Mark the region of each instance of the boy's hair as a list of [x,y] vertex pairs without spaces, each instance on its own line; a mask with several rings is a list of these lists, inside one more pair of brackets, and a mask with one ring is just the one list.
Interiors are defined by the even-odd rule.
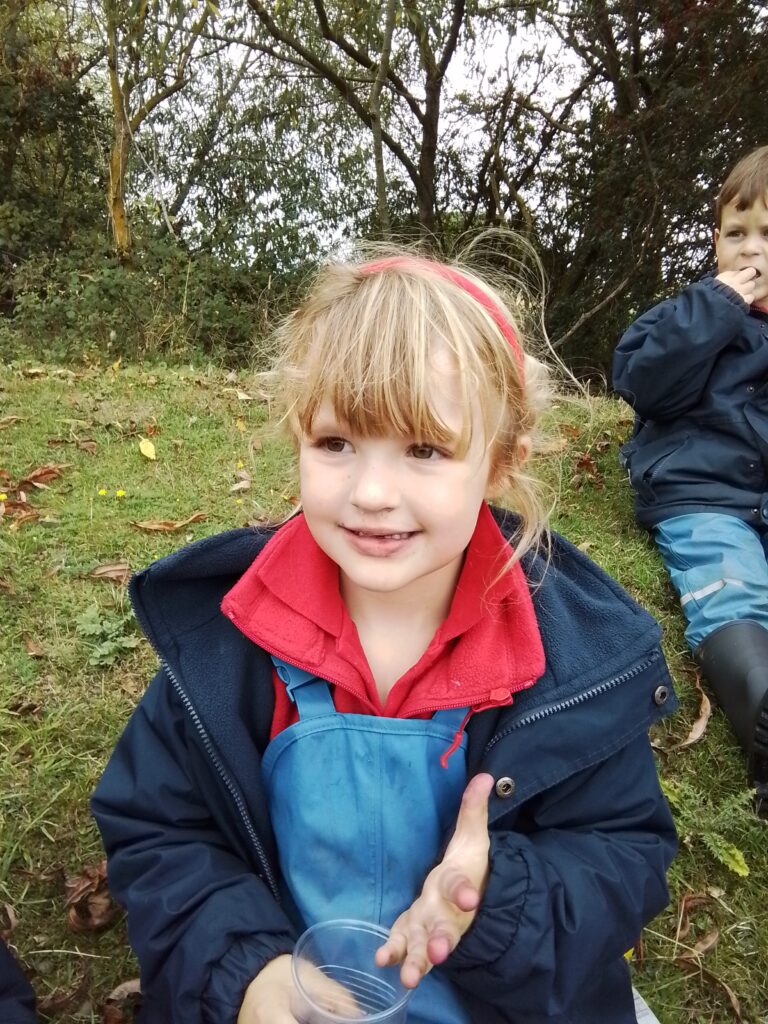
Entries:
[[765,205],[768,192],[768,145],[755,150],[738,162],[728,175],[716,199],[715,206],[715,225],[719,230],[721,226],[723,207],[735,200],[737,209],[743,211],[750,208],[760,199]]
[[[442,263],[400,252],[397,259],[371,264],[353,261],[332,263],[321,269],[302,305],[286,319],[278,333],[277,396],[283,418],[296,440],[309,432],[322,400],[330,400],[338,419],[364,438],[392,432],[437,443],[453,443],[461,453],[470,445],[473,407],[481,412],[486,440],[493,453],[490,485],[506,496],[522,519],[513,562],[538,541],[547,523],[537,481],[523,473],[519,441],[525,434],[535,439],[538,416],[550,394],[544,365],[513,347],[489,308],[493,304],[520,340],[514,317],[498,291],[466,269],[450,264],[491,300],[487,306],[439,270]],[[457,365],[466,413],[461,433],[457,438],[434,413],[428,391],[430,357],[437,339],[448,347]]]

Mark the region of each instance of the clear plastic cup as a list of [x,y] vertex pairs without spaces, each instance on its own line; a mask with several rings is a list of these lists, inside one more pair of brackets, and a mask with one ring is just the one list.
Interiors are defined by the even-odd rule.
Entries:
[[378,967],[375,963],[375,951],[387,940],[387,929],[366,922],[349,919],[324,922],[310,927],[298,940],[292,957],[293,992],[291,1009],[299,1024],[344,1024],[349,1021],[358,1021],[367,1024],[405,1024],[410,991],[400,983],[400,966]]

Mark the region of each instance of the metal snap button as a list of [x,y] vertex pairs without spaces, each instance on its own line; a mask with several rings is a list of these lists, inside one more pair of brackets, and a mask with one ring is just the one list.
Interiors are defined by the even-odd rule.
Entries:
[[667,686],[661,685],[656,688],[653,694],[653,700],[655,704],[659,706],[665,704],[669,696],[669,690]]
[[751,510],[752,514],[757,516],[758,515],[760,514],[760,510],[757,508],[752,508]]
[[755,390],[755,386],[751,384],[749,385],[748,385],[746,389],[748,393],[752,394]]
[[501,798],[507,798],[513,795],[516,785],[513,779],[509,777],[502,777],[496,782],[495,789],[496,794]]

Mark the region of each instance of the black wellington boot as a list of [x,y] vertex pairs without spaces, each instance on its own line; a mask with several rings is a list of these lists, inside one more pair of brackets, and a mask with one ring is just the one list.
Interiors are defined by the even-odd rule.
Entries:
[[694,652],[694,657],[732,727],[734,734],[747,754],[749,779],[756,789],[756,811],[762,817],[768,817],[768,630],[754,620],[741,620],[727,623],[708,635]]

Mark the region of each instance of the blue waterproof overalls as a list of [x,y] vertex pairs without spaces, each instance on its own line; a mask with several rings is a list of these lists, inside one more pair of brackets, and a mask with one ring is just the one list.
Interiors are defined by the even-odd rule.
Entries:
[[[330,919],[355,918],[389,927],[420,893],[424,880],[438,858],[449,830],[454,826],[467,777],[466,736],[443,768],[439,757],[450,746],[465,717],[467,708],[437,711],[430,720],[398,719],[336,712],[327,682],[273,657],[276,668],[298,710],[300,720],[279,733],[266,748],[262,768],[283,878],[305,927]],[[471,1024],[451,983],[435,968],[423,979],[409,1000],[408,1024]]]

